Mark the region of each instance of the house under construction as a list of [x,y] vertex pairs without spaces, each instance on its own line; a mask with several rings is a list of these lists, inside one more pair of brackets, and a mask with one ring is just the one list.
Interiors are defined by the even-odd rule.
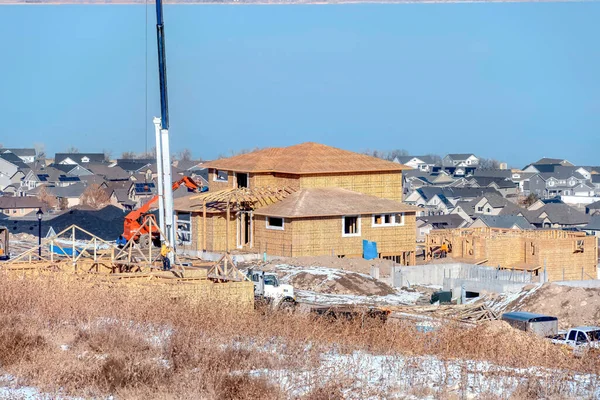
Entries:
[[378,256],[393,259],[405,265],[415,264],[415,214],[418,209],[402,203],[402,171],[408,168],[400,164],[315,143],[304,143],[284,148],[269,148],[207,163],[210,192],[174,200],[178,223],[179,248],[191,254],[201,255],[203,251],[218,252],[236,250],[282,256],[331,255],[350,257],[363,255],[363,240],[376,241]]
[[598,251],[597,237],[588,236],[584,233],[558,230],[520,230],[489,228],[462,228],[460,229],[438,230],[431,231],[426,237],[425,250],[426,260],[430,260],[439,254],[441,247],[444,243],[449,250],[449,256],[475,264],[481,264],[497,266],[501,268],[530,271],[537,275],[541,274],[545,268],[547,275],[547,279],[551,281],[596,279],[596,271]]

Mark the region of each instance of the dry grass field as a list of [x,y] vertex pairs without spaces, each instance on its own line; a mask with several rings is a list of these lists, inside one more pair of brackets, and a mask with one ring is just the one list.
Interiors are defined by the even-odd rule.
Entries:
[[192,306],[180,301],[174,303],[151,287],[137,290],[93,285],[80,281],[69,281],[50,276],[37,279],[0,279],[0,374],[11,374],[18,384],[32,386],[49,395],[91,397],[113,395],[118,399],[232,399],[453,398],[466,398],[466,394],[480,398],[593,398],[599,394],[597,375],[600,370],[600,359],[596,353],[577,358],[567,351],[540,339],[495,323],[470,329],[450,325],[434,332],[420,333],[411,323],[393,322],[327,321],[310,315],[238,310],[214,304]]

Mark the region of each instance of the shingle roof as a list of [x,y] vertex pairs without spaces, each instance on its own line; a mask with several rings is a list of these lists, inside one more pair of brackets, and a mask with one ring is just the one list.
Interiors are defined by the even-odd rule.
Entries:
[[500,215],[496,216],[490,215],[482,215],[476,218],[484,223],[489,227],[494,228],[498,228],[509,229],[516,225],[517,226],[522,229],[535,229],[524,217],[515,215]]
[[384,213],[416,212],[421,209],[388,199],[384,199],[340,188],[310,188],[300,190],[290,195],[277,203],[253,211],[257,215],[291,218],[333,216]]
[[0,209],[31,208],[39,208],[43,207],[43,203],[35,197],[31,197],[27,196],[26,197],[14,196],[0,196]]
[[133,173],[137,172],[141,169],[148,167],[148,166],[156,163],[156,160],[152,159],[117,159],[117,166],[128,172]]
[[104,153],[56,153],[54,161],[57,165],[68,158],[77,163],[83,163],[82,160],[85,156],[88,158],[90,163],[95,162],[104,162],[105,158]]
[[513,182],[502,177],[496,177],[478,176],[474,176],[470,179],[474,179],[477,183],[479,185],[483,187],[488,186],[494,183],[500,188],[514,188],[518,185]]
[[591,230],[600,231],[600,216],[592,216],[589,223],[585,226],[580,229],[584,230]]
[[230,171],[249,172],[277,172],[293,174],[317,174],[351,172],[400,171],[407,169],[404,165],[349,151],[311,142],[281,148],[268,148],[229,158],[212,161],[205,164],[205,167]]
[[459,228],[466,221],[460,215],[456,214],[448,214],[444,215],[425,216],[419,217],[417,219],[433,225],[437,229],[450,229]]
[[92,164],[86,165],[86,168],[96,175],[99,175],[103,177],[107,180],[126,180],[130,178],[130,174],[118,165],[111,166],[105,163],[94,163]]
[[558,204],[550,203],[552,204],[547,204],[535,211],[538,217],[545,212],[547,215],[549,220],[553,223],[561,225],[579,225],[589,223],[589,216],[581,212],[566,204]]
[[538,166],[536,165],[550,165],[548,164],[558,165],[564,162],[569,162],[565,159],[550,158],[544,157],[537,161],[531,164]]
[[47,188],[48,192],[53,193],[56,197],[69,198],[76,198],[80,197],[85,190],[87,186],[83,183],[79,182],[68,186],[62,187],[51,187]]
[[448,154],[447,156],[454,160],[465,160],[474,155],[473,153],[455,153],[453,154]]
[[512,174],[511,170],[505,169],[484,169],[478,168],[474,171],[473,176],[476,177],[501,178],[511,178]]
[[9,151],[14,154],[20,157],[31,157],[31,156],[35,157],[36,156],[36,152],[34,148],[3,148],[2,151],[3,153]]
[[496,194],[500,196],[499,192],[493,188],[466,188],[430,187],[426,186],[418,189],[417,190],[426,201],[430,200],[434,196],[437,194],[441,194],[448,198],[456,199],[460,198],[465,199],[473,199],[481,196],[488,193],[492,193]]
[[600,209],[600,201],[597,201],[587,205],[586,208],[589,209]]

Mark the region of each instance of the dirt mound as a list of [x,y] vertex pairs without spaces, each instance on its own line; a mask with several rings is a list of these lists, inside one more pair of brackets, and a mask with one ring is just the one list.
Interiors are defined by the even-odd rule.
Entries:
[[600,325],[600,288],[581,288],[558,285],[549,283],[525,293],[507,306],[506,311],[526,311],[554,316],[558,318],[560,328],[565,329],[571,327],[585,325]]
[[281,259],[268,263],[267,266],[275,267],[280,264],[285,264],[298,267],[324,267],[349,271],[365,274],[370,274],[372,265],[380,268],[380,277],[388,277],[391,273],[391,268],[394,264],[394,261],[381,259],[366,260],[362,258],[340,258],[333,256],[306,256],[304,257],[298,257]]
[[510,343],[514,343],[515,347],[521,344],[525,346],[524,351],[534,342],[544,343],[544,339],[534,334],[519,330],[512,327],[505,321],[497,320],[487,321],[479,324],[469,332],[472,335],[478,339],[476,340],[486,343],[501,342]]
[[279,265],[274,268],[281,277],[282,281],[293,285],[295,289],[313,291],[318,293],[335,294],[368,295],[372,295],[383,296],[396,293],[395,290],[386,284],[367,275],[353,272],[330,268],[320,267],[299,267],[287,265]]

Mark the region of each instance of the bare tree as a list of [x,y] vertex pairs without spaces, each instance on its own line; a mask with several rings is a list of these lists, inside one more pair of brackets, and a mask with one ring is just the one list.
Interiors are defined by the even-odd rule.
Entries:
[[126,151],[128,152],[123,152],[121,155],[121,159],[133,159],[137,158],[137,154],[136,153],[131,151]]
[[478,168],[479,168],[483,170],[497,169],[500,167],[500,163],[498,160],[491,158],[480,158]]
[[140,159],[155,159],[156,157],[156,147],[152,147],[150,150],[142,153],[138,154],[137,158]]
[[98,184],[93,184],[87,187],[80,197],[81,203],[90,207],[97,209],[101,208],[107,205],[110,200],[108,195],[104,189]]
[[373,150],[367,149],[360,152],[363,154],[368,155],[373,157],[380,158],[385,160],[392,161],[397,157],[401,157],[409,155],[408,151],[404,149],[396,149],[389,151]]
[[108,149],[103,149],[104,159],[105,162],[110,162],[112,157],[112,150]]
[[59,210],[65,210],[69,208],[68,204],[68,200],[66,198],[62,197],[58,200],[58,206]]
[[39,191],[37,197],[48,209],[54,209],[58,207],[59,203],[57,199],[54,195],[49,192],[45,186],[42,186]]
[[43,143],[34,143],[34,147],[36,154],[36,156],[37,160],[41,160],[45,159],[46,155],[45,144]]
[[431,158],[434,164],[437,165],[441,166],[442,164],[442,158],[440,155],[436,154],[427,154],[427,156]]
[[523,205],[526,207],[528,207],[535,203],[535,202],[539,200],[539,197],[534,193],[530,193],[523,201]]
[[188,148],[186,148],[177,153],[177,159],[181,161],[191,161],[192,159],[192,153],[190,149]]
[[74,146],[71,146],[67,148],[66,153],[69,153],[74,154],[79,153],[79,149],[78,148]]
[[241,155],[249,153],[260,150],[260,148],[259,147],[256,147],[252,148],[243,148],[236,151],[232,150],[229,151],[231,157],[234,156]]

